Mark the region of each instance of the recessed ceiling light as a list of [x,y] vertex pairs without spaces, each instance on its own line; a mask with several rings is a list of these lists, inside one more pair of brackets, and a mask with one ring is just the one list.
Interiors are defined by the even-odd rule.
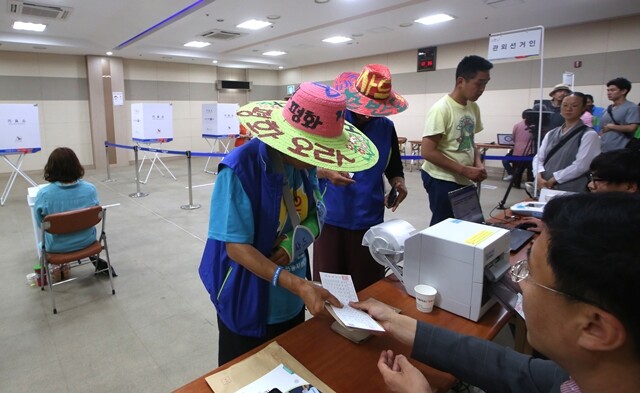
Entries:
[[321,40],[324,42],[335,44],[347,42],[352,40],[351,38],[342,36],[333,36],[335,37],[331,37]]
[[351,35],[352,37],[357,38],[361,37],[364,35],[361,33],[355,33]]
[[105,53],[107,54],[106,55],[110,56],[113,55],[113,52],[109,51]]
[[12,24],[13,29],[20,30],[39,32],[41,32],[45,30],[47,25],[43,24],[17,21]]
[[270,56],[280,56],[286,54],[286,52],[274,50],[275,51],[269,51],[262,53],[263,55]]
[[405,23],[401,23],[400,22],[399,27],[409,27],[413,25],[413,23],[409,22],[403,22]]
[[213,64],[217,64],[219,62],[217,60],[213,60],[212,62]]
[[281,18],[281,16],[279,15],[268,15],[266,18],[269,20],[277,20]]
[[432,15],[415,20],[414,22],[419,23],[426,25],[431,25],[448,21],[449,21],[455,18],[454,17],[446,14],[436,14]]
[[185,44],[184,45],[185,47],[202,48],[210,45],[211,44],[207,42],[197,41],[192,41]]
[[315,3],[320,4],[324,4],[329,2],[331,0],[314,0]]
[[270,22],[252,19],[247,21],[245,21],[235,26],[238,28],[242,28],[244,29],[257,30],[273,24]]
[[281,69],[285,68],[282,66],[277,67],[280,69]]

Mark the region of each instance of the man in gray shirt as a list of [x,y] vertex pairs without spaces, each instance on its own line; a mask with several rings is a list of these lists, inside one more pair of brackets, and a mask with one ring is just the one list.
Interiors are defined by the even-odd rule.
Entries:
[[602,152],[620,149],[625,147],[634,134],[640,122],[640,111],[637,105],[625,99],[631,88],[631,82],[625,78],[619,77],[609,81],[606,85],[608,99],[613,102],[605,111],[601,119],[602,129],[601,133],[602,147]]
[[[513,280],[521,285],[528,342],[550,360],[537,359],[485,340],[460,334],[404,315],[373,299],[351,305],[369,313],[397,340],[412,347],[411,357],[439,370],[449,373],[486,391],[510,393],[591,393],[637,393],[640,387],[640,317],[638,309],[640,270],[640,243],[636,240],[640,229],[640,195],[611,192],[587,194],[576,194],[555,198],[548,202],[543,213],[544,229],[533,245],[527,258],[516,263],[510,273]],[[405,356],[388,350],[381,353],[377,367],[392,392],[428,393],[433,392],[426,378]]]

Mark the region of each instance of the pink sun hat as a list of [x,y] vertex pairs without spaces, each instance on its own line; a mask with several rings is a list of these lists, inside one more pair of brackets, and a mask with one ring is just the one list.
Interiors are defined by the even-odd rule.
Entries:
[[381,117],[400,113],[408,108],[408,103],[405,98],[392,89],[392,79],[390,71],[386,66],[379,64],[369,64],[364,67],[360,74],[352,72],[345,72],[338,76],[334,82],[334,88],[344,93],[347,99],[347,109],[359,114],[375,117]]
[[373,142],[354,126],[345,120],[346,100],[344,95],[329,86],[313,82],[304,82],[288,101],[256,101],[240,107],[236,114],[240,122],[253,136],[282,153],[306,163],[322,168],[339,171],[353,172],[365,170],[375,165],[379,157],[378,151]]

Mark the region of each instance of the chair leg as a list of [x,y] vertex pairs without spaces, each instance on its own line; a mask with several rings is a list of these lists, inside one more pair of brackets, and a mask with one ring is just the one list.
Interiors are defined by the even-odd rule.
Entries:
[[103,235],[103,248],[105,252],[106,259],[108,267],[109,279],[112,291],[112,295],[115,295],[115,291],[113,283],[112,266],[111,268],[110,258],[108,250],[106,235]]
[[47,262],[45,262],[45,267],[48,283],[49,290],[52,303],[53,313],[57,315],[57,311],[55,303],[55,299],[53,291],[52,279],[50,271],[50,264]]

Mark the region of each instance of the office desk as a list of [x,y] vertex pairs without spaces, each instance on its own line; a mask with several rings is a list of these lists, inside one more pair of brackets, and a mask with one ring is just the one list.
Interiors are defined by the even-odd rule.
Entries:
[[[315,317],[277,337],[275,341],[325,383],[337,392],[375,392],[384,390],[384,382],[377,368],[377,361],[382,350],[391,349],[396,353],[411,354],[411,348],[398,342],[389,335],[374,336],[362,344],[355,344],[332,331],[330,326],[334,319]],[[399,282],[386,278],[361,291],[358,296],[362,300],[372,297],[401,309],[403,314],[462,333],[488,339],[494,338],[512,315],[497,303],[476,323],[437,308],[431,314],[424,314],[417,311],[414,298],[407,295]],[[447,392],[457,381],[452,375],[436,370],[416,361],[411,360],[426,376],[435,392]],[[176,390],[177,393],[197,393],[212,392],[205,380],[205,377],[226,368],[263,348],[266,344],[233,361],[222,366]]]

